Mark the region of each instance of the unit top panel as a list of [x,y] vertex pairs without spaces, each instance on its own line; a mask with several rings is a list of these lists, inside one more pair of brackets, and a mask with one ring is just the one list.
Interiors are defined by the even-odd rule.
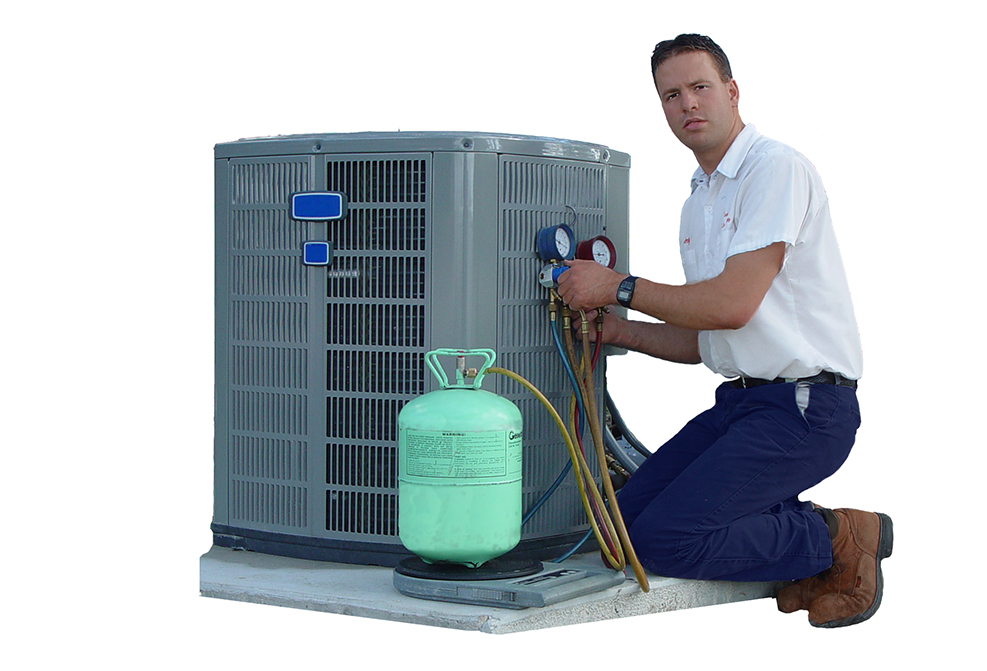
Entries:
[[578,160],[630,167],[630,156],[602,145],[563,139],[520,135],[470,132],[361,132],[294,135],[252,138],[217,144],[214,149],[216,159],[268,156],[357,153],[406,152],[480,152]]

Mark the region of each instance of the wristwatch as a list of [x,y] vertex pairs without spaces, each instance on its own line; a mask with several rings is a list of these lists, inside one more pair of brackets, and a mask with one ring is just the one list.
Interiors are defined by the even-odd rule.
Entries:
[[635,284],[638,278],[634,276],[629,276],[621,281],[616,294],[617,302],[622,306],[626,308],[630,308],[630,303],[632,299],[635,288]]

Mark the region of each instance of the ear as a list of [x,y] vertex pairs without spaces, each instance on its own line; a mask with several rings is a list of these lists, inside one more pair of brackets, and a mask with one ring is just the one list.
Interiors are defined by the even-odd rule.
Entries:
[[737,84],[736,80],[731,78],[727,85],[729,96],[733,107],[738,107],[739,103],[739,88]]

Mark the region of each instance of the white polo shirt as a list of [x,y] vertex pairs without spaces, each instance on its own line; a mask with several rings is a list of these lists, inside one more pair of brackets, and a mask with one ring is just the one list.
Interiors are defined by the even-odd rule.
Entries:
[[786,145],[760,135],[752,125],[744,127],[712,175],[706,176],[700,167],[692,178],[692,193],[683,206],[679,247],[688,284],[719,276],[729,256],[786,242],[784,263],[751,321],[739,330],[702,331],[698,337],[702,361],[713,371],[728,377],[744,376],[768,379],[809,377],[823,371],[834,371],[854,380],[862,375],[862,352],[848,285],[831,220],[827,196],[817,171],[805,157]]

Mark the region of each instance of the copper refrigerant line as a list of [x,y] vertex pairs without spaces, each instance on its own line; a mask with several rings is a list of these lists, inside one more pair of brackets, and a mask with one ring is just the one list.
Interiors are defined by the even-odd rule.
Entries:
[[[591,351],[589,339],[590,321],[580,309],[582,357],[577,356],[573,340],[571,324],[572,314],[570,308],[564,304],[556,291],[552,288],[549,309],[552,334],[573,388],[568,414],[569,424],[568,428],[549,400],[532,384],[516,373],[499,367],[489,367],[486,372],[504,375],[518,382],[536,396],[553,418],[567,448],[582,503],[606,564],[613,569],[622,571],[629,564],[642,591],[649,591],[648,580],[634,550],[621,515],[607,465],[602,429],[596,403],[593,375],[602,347],[604,312],[600,310],[596,320],[596,347]],[[601,476],[605,497],[600,493],[586,458],[583,446],[580,417],[588,421]],[[562,312],[561,339],[558,318],[558,312]]]

